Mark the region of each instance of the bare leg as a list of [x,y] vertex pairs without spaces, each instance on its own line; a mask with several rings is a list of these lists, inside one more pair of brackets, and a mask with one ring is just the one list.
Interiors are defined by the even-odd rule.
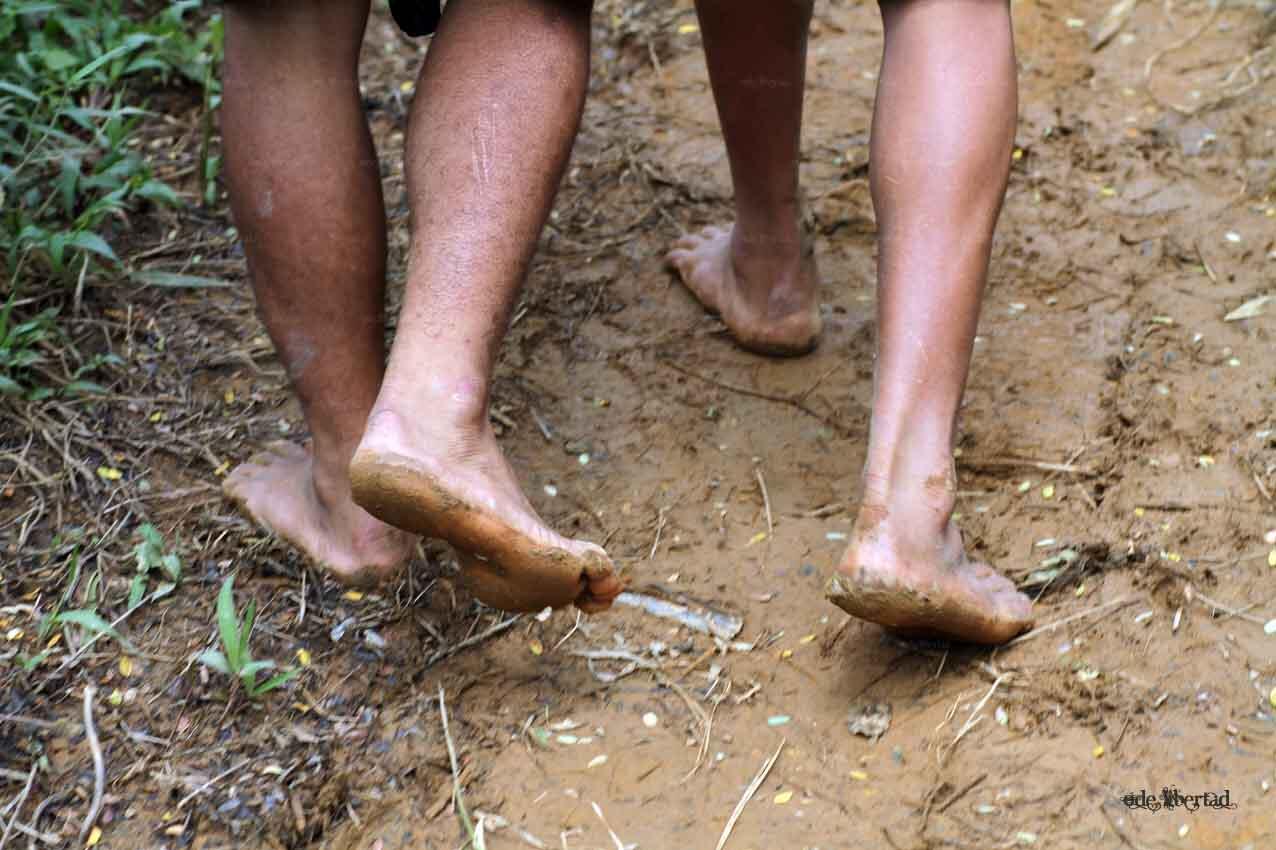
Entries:
[[231,2],[226,9],[227,45],[222,118],[233,213],[245,246],[251,278],[262,318],[298,392],[313,440],[309,447],[280,443],[235,469],[225,482],[225,492],[259,522],[281,535],[339,578],[351,582],[375,581],[392,573],[406,559],[414,538],[378,521],[353,503],[346,469],[379,388],[383,367],[383,307],[385,260],[385,227],[377,163],[357,89],[357,57],[368,10],[367,0],[281,2]]
[[498,349],[568,157],[582,111],[588,75],[590,10],[589,0],[451,0],[422,70],[410,125],[407,170],[413,208],[412,249],[405,301],[385,381],[350,471],[357,500],[375,514],[400,527],[448,540],[461,554],[465,575],[479,599],[507,610],[530,610],[573,603],[588,611],[605,609],[622,586],[601,548],[562,537],[545,526],[525,498],[496,441],[487,416],[490,381]]
[[1032,621],[1030,601],[990,566],[968,559],[952,515],[957,480],[952,455],[956,418],[967,375],[996,222],[1007,184],[1016,118],[1016,68],[1007,0],[888,0],[882,4],[886,38],[871,144],[871,182],[880,235],[879,288],[879,349],[865,494],[850,546],[830,586],[830,597],[848,612],[905,631],[940,635],[978,643],[1000,643],[1029,627]]
[[667,257],[687,286],[706,307],[718,312],[740,345],[763,354],[802,354],[815,346],[820,330],[816,264],[807,237],[802,231],[798,172],[807,40],[813,0],[767,0],[747,5],[738,0],[698,0],[697,7],[713,92],[727,148],[735,194],[736,222],[731,228],[712,227],[681,239]]

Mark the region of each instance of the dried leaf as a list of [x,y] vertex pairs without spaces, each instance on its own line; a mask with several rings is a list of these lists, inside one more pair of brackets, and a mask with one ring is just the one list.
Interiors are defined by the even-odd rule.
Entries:
[[1264,295],[1249,300],[1225,315],[1224,321],[1229,322],[1258,317],[1263,314],[1266,305],[1276,300],[1276,296],[1270,295]]
[[1109,42],[1122,28],[1138,5],[1138,0],[1118,0],[1108,11],[1091,32],[1091,49],[1096,52]]

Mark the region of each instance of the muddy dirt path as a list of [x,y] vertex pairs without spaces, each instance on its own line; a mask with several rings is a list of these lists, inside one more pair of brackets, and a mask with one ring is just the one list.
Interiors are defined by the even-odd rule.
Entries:
[[[980,550],[1020,578],[1050,565],[1065,567],[1041,593],[1039,622],[1072,622],[996,653],[901,644],[827,606],[819,592],[849,526],[865,444],[874,328],[873,227],[863,168],[880,34],[871,5],[827,4],[816,17],[803,177],[820,237],[827,333],[817,354],[796,362],[769,361],[738,352],[660,266],[672,230],[722,220],[729,186],[691,16],[676,18],[670,58],[633,76],[622,100],[609,93],[596,101],[502,373],[526,392],[509,445],[541,510],[610,544],[641,588],[739,613],[751,651],[716,652],[712,640],[630,610],[577,625],[567,613],[528,626],[426,678],[406,722],[431,731],[435,686],[461,688],[453,707],[477,778],[466,793],[471,807],[499,814],[551,846],[637,846],[712,847],[747,784],[783,742],[783,750],[736,826],[729,847],[1104,846],[1276,847],[1276,807],[1264,793],[1272,778],[1276,644],[1262,629],[1276,592],[1267,558],[1273,456],[1270,321],[1222,322],[1223,314],[1272,285],[1275,83],[1244,64],[1264,44],[1257,12],[1141,7],[1106,48],[1092,53],[1089,41],[1107,6],[1016,4],[1023,105],[1016,160],[963,421],[961,523]],[[457,827],[448,816],[425,820],[419,798],[407,793],[327,847],[449,846]],[[1119,802],[1127,792],[1171,786],[1188,793],[1229,791],[1233,810],[1138,811]],[[623,648],[661,666],[603,684],[575,652]],[[890,729],[874,741],[848,731],[848,708],[889,705]],[[1252,611],[1216,619],[1200,595]],[[546,441],[528,416],[533,410],[554,430]],[[1201,26],[1199,38],[1166,52]]]
[[[1276,709],[1267,696],[1276,685],[1276,576],[1263,535],[1276,526],[1276,433],[1271,315],[1225,322],[1226,313],[1270,290],[1276,277],[1276,101],[1271,17],[1250,4],[1140,5],[1102,50],[1089,45],[1106,3],[1014,3],[1022,82],[1018,146],[962,422],[959,520],[972,546],[1039,594],[1038,623],[1060,623],[994,652],[898,641],[826,604],[821,591],[849,532],[867,435],[874,335],[874,227],[864,168],[881,28],[870,4],[821,2],[813,35],[803,172],[822,265],[825,337],[813,356],[781,362],[739,352],[661,265],[664,250],[681,231],[727,218],[730,186],[689,6],[606,12],[586,126],[501,361],[495,418],[535,506],[562,529],[605,542],[641,592],[740,616],[741,634],[722,643],[632,608],[584,621],[567,612],[513,623],[476,610],[448,578],[450,555],[433,545],[405,585],[359,598],[311,583],[300,590],[294,556],[254,532],[206,491],[151,516],[195,532],[208,588],[231,566],[253,572],[275,658],[303,647],[315,660],[295,692],[258,706],[226,695],[186,663],[146,663],[142,699],[107,711],[108,744],[135,767],[113,782],[105,847],[245,846],[374,850],[462,846],[437,698],[444,689],[469,812],[500,816],[486,846],[713,848],[751,779],[780,751],[733,830],[727,848],[1276,848]],[[196,374],[194,397],[215,406],[228,388],[251,402],[213,460],[242,456],[274,432],[301,427],[242,289],[153,309],[247,352],[254,370],[229,357]],[[402,223],[403,82],[418,59],[379,18],[370,29],[366,84],[393,216]],[[1227,793],[1232,808],[1132,810],[1121,798],[1173,786],[1184,794]],[[215,481],[211,462],[154,457],[150,473],[175,491]],[[147,638],[197,650],[207,636],[208,598]],[[50,740],[58,766],[84,761],[78,736]],[[495,627],[500,633],[425,669],[440,649]],[[162,750],[119,730],[125,725],[171,742]],[[97,681],[107,690],[121,679],[108,668]],[[58,711],[76,713],[70,689]]]

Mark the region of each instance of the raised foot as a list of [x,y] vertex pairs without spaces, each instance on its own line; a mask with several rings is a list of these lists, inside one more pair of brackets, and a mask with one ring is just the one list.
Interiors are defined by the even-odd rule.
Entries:
[[679,238],[666,258],[686,286],[706,308],[718,314],[740,346],[760,354],[794,356],[814,350],[822,327],[817,297],[817,274],[813,253],[798,244],[749,242],[737,237],[735,228],[709,227],[698,233]]
[[372,586],[393,577],[409,558],[416,538],[381,522],[354,504],[347,492],[324,500],[316,487],[313,456],[308,448],[280,440],[235,468],[223,482],[223,493],[256,523],[298,549],[315,564],[346,585]]
[[826,597],[848,613],[911,637],[934,637],[978,644],[1002,644],[1033,626],[1031,601],[989,565],[967,559],[964,553],[944,564],[937,555],[933,561],[894,559],[874,546],[853,543],[826,587]]
[[[605,551],[594,544],[565,538],[549,529],[526,501],[490,430],[463,442],[411,438],[400,417],[390,412],[375,413],[349,468],[355,501],[374,515],[395,526],[451,543],[459,554],[463,578],[479,601],[506,611],[531,611],[574,604],[587,613],[607,610],[624,587]],[[428,453],[424,446],[453,445],[452,451],[437,455]]]

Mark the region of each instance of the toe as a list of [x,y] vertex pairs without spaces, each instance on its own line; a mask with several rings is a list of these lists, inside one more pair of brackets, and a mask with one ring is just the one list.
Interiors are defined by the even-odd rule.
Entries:
[[674,251],[681,251],[688,252],[693,251],[699,247],[703,240],[700,234],[696,233],[690,233],[683,235],[676,240],[673,247]]
[[1032,600],[1024,594],[1017,591],[1012,590],[1001,595],[1000,601],[1000,610],[1005,618],[1029,628],[1033,621]]
[[690,248],[684,248],[676,247],[667,254],[666,260],[672,267],[682,275],[686,275],[689,265],[694,261],[694,255]]

